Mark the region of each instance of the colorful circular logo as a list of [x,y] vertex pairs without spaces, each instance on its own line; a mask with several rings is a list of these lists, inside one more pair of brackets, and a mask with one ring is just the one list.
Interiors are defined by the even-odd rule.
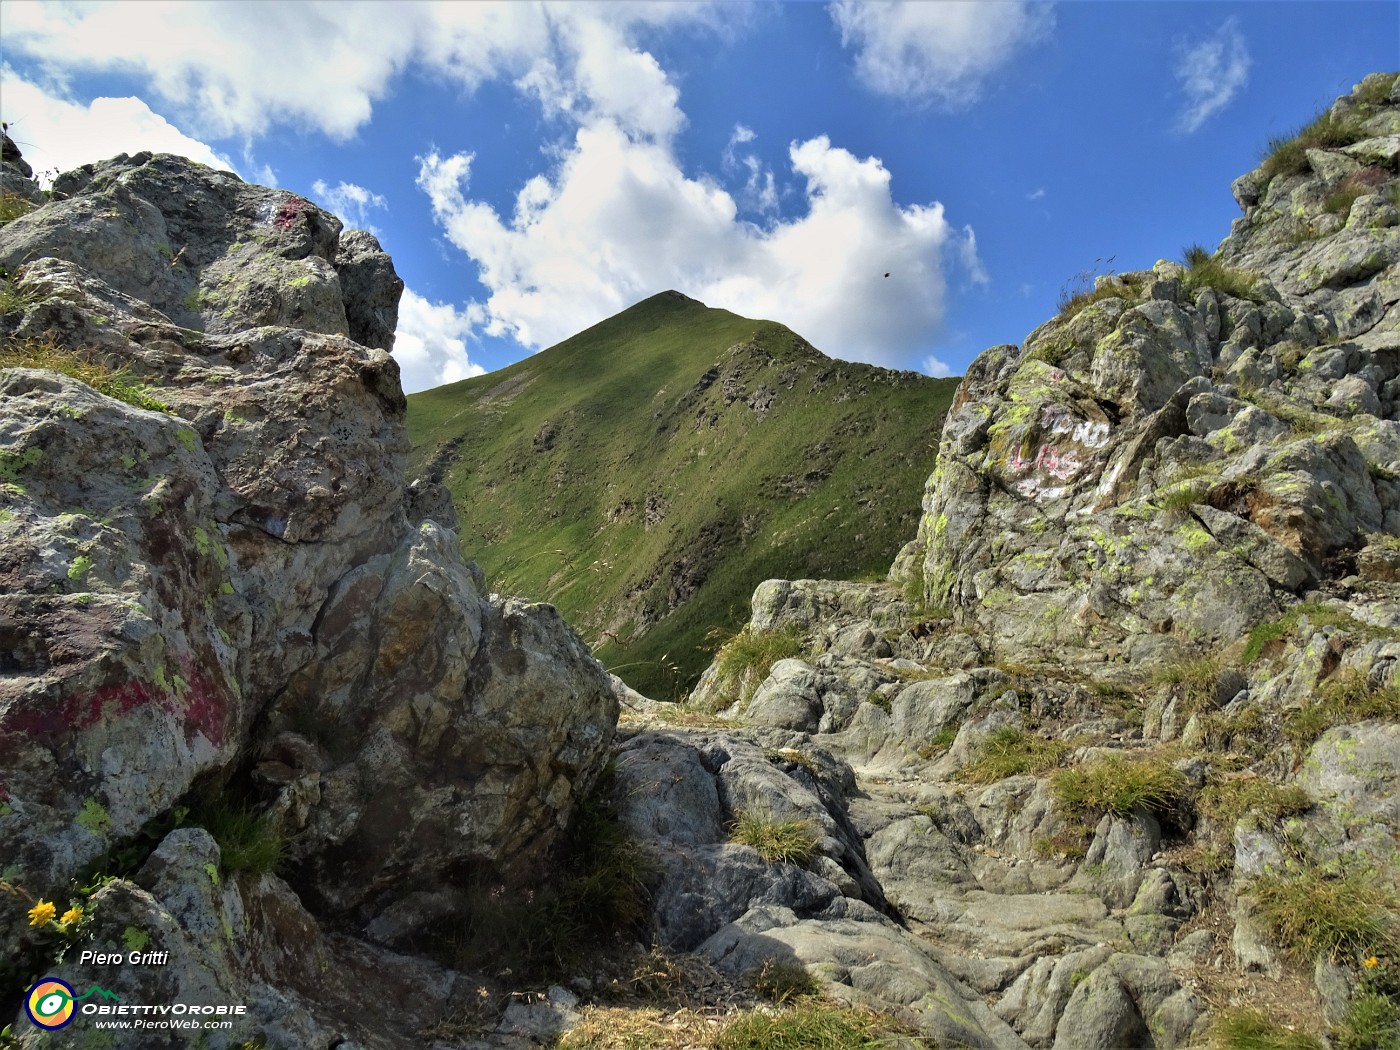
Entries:
[[44,978],[30,988],[25,997],[25,1009],[30,1020],[38,1027],[50,1030],[60,1029],[71,1023],[75,1016],[74,989],[64,981],[53,978]]

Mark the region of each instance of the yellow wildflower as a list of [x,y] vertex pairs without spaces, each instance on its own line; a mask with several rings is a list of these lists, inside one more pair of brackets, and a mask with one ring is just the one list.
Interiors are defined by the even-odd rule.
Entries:
[[1376,956],[1372,956],[1365,959],[1362,964],[1366,969],[1373,969],[1379,966],[1379,960]]
[[41,927],[52,922],[56,914],[56,908],[53,903],[41,900],[32,908],[28,912],[29,922],[31,926]]
[[60,924],[64,926],[69,926],[77,924],[83,917],[83,908],[74,906],[63,914],[60,920]]

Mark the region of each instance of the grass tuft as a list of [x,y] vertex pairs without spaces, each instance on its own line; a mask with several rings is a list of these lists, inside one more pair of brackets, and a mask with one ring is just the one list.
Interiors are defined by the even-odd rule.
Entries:
[[1011,776],[1027,774],[1039,775],[1059,765],[1068,750],[1068,745],[1060,741],[1050,740],[1015,726],[1004,726],[993,731],[979,744],[974,759],[957,773],[957,778],[968,783],[992,783]]
[[766,960],[753,972],[752,979],[755,990],[766,999],[777,1004],[785,1004],[820,995],[820,985],[800,961],[794,958],[773,957]]
[[1365,105],[1374,106],[1387,103],[1395,82],[1400,76],[1400,72],[1386,76],[1378,76],[1363,85],[1354,95],[1355,100]]
[[1381,687],[1370,684],[1365,673],[1353,668],[1333,676],[1319,686],[1312,704],[1290,715],[1284,725],[1284,734],[1296,747],[1307,747],[1333,726],[1374,719],[1400,720],[1400,689],[1393,685]]
[[803,1001],[789,1009],[773,1014],[755,1011],[742,1015],[728,1025],[714,1043],[715,1050],[877,1050],[890,1045],[887,1037],[891,1032],[890,1021],[868,1011],[839,1006],[825,1002]]
[[220,798],[192,811],[186,817],[185,824],[204,827],[218,844],[221,852],[221,869],[227,873],[248,872],[252,874],[277,872],[285,862],[288,845],[287,838],[273,820],[250,804]]
[[1400,640],[1400,633],[1393,629],[1372,625],[1356,619],[1344,608],[1322,602],[1303,602],[1291,607],[1281,619],[1256,626],[1247,637],[1241,660],[1245,664],[1255,662],[1270,643],[1292,637],[1305,617],[1311,628],[1336,627],[1365,641],[1382,640]]
[[801,634],[793,629],[782,629],[771,631],[751,631],[746,627],[727,641],[716,654],[717,672],[723,688],[738,693],[742,699],[748,699],[768,675],[773,665],[780,660],[798,657],[804,654],[804,643]]
[[1130,760],[1118,755],[1108,755],[1093,760],[1078,768],[1062,770],[1052,777],[1051,793],[1071,816],[1095,819],[1105,813],[1127,818],[1139,810],[1164,816],[1177,809],[1186,796],[1188,783],[1184,775],[1159,758],[1149,757]]
[[1307,174],[1311,170],[1306,155],[1307,149],[1333,149],[1353,144],[1368,136],[1357,117],[1348,115],[1334,119],[1330,112],[1325,112],[1290,136],[1281,136],[1269,140],[1261,166],[1262,172],[1268,180],[1283,175]]
[[6,225],[15,219],[36,209],[39,205],[24,198],[14,193],[2,193],[0,197],[0,226]]
[[1186,248],[1183,257],[1187,272],[1183,281],[1184,289],[1189,295],[1210,287],[1223,294],[1239,299],[1251,300],[1257,298],[1253,290],[1258,276],[1226,265],[1197,243]]
[[33,368],[57,372],[84,383],[102,394],[139,408],[169,413],[170,407],[152,395],[149,386],[142,382],[129,370],[124,368],[112,369],[101,361],[60,347],[50,340],[20,339],[7,341],[0,351],[0,368]]
[[1300,815],[1312,807],[1312,799],[1305,790],[1295,785],[1278,785],[1260,777],[1244,777],[1207,786],[1198,797],[1198,810],[1231,830],[1242,816],[1252,813],[1260,824],[1272,824],[1288,817]]
[[1335,958],[1393,950],[1397,947],[1396,930],[1400,901],[1394,889],[1382,884],[1374,874],[1359,870],[1344,870],[1335,865],[1299,864],[1284,872],[1266,874],[1255,879],[1247,890],[1257,899],[1256,915],[1276,946],[1294,960],[1309,965],[1320,956]]
[[1203,478],[1191,478],[1171,485],[1154,493],[1151,498],[1163,520],[1164,524],[1171,526],[1182,524],[1191,516],[1191,508],[1198,504],[1207,502],[1211,485],[1209,481]]
[[1355,993],[1349,1004],[1348,1012],[1334,1041],[1337,1050],[1394,1050],[1400,1046],[1400,1006],[1393,997],[1372,991]]
[[1222,670],[1220,662],[1212,657],[1203,657],[1198,659],[1164,667],[1154,673],[1151,680],[1153,685],[1173,689],[1186,712],[1191,714],[1203,711],[1212,701]]
[[1132,288],[1125,283],[1104,282],[1097,287],[1072,293],[1067,290],[1061,292],[1057,305],[1060,315],[1068,321],[1090,305],[1110,298],[1131,299],[1134,293]]
[[1216,1017],[1208,1030],[1209,1046],[1214,1050],[1324,1050],[1324,1043],[1309,1033],[1294,1031],[1278,1025],[1262,1012],[1248,1009],[1234,1009],[1223,1012]]
[[788,863],[801,864],[817,853],[818,842],[812,822],[808,819],[778,821],[770,814],[764,814],[753,811],[739,811],[731,833],[731,841],[752,847],[770,864]]

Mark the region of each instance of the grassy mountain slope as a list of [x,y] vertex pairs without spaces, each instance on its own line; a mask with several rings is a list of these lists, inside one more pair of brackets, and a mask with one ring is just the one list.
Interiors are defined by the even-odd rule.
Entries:
[[709,660],[711,628],[735,629],[747,619],[749,594],[769,577],[850,578],[884,572],[899,548],[916,531],[921,493],[956,382],[831,360],[779,323],[747,319],[667,291],[506,369],[410,396],[407,422],[414,448],[410,470],[447,483],[460,516],[463,553],[482,564],[492,588],[555,603],[594,646],[601,661],[642,692],[665,699],[684,692]]

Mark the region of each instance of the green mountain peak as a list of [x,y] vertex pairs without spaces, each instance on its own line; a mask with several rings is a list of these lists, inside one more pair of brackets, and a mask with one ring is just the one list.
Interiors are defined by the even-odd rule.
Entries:
[[460,518],[463,553],[481,563],[492,588],[554,603],[584,635],[603,662],[636,688],[658,698],[683,694],[709,659],[711,629],[734,630],[747,618],[749,594],[765,578],[881,576],[918,524],[920,495],[956,382],[830,359],[782,324],[742,317],[670,290],[653,295],[578,334],[505,369],[411,396],[407,422],[414,448],[410,468],[448,485]]

